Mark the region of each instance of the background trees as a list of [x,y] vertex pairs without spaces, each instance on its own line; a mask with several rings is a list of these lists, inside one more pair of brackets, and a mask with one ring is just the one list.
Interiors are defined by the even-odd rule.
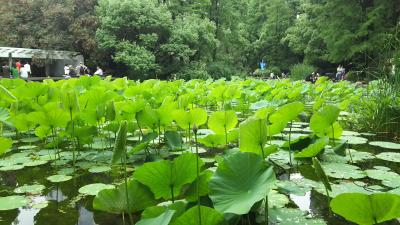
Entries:
[[4,0],[0,6],[0,46],[71,50],[82,52],[88,61],[90,66],[101,65],[111,72],[116,71],[134,78],[166,78],[174,76],[185,78],[228,77],[235,74],[253,72],[261,60],[267,61],[268,68],[277,71],[289,70],[292,65],[303,62],[328,71],[333,70],[337,64],[343,64],[348,68],[359,71],[366,76],[380,74],[394,55],[396,44],[388,43],[399,40],[397,30],[399,26],[400,6],[396,0],[229,0],[120,0]]

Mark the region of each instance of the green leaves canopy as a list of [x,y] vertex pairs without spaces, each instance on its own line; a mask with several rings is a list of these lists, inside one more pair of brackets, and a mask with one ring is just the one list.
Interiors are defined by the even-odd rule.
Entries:
[[246,152],[239,152],[228,156],[219,164],[219,165],[214,175],[211,179],[209,183],[210,192],[209,196],[213,202],[215,209],[223,213],[232,213],[240,215],[248,213],[255,203],[263,199],[267,194],[276,180],[272,166],[268,165],[260,156],[254,153]]

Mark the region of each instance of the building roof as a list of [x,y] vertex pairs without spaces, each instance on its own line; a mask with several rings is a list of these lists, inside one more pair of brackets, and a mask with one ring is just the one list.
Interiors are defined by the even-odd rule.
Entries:
[[81,55],[79,52],[65,51],[52,50],[34,49],[20,48],[4,47],[0,47],[0,58],[8,58],[10,53],[11,53],[13,58],[34,58],[47,59],[45,58],[52,59],[60,60],[67,59],[74,59],[79,56],[81,57]]

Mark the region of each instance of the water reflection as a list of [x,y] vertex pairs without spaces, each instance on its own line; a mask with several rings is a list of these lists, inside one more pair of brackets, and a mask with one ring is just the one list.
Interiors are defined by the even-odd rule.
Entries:
[[79,209],[79,216],[77,225],[98,225],[94,220],[94,216],[93,212],[90,211],[85,208],[80,206]]
[[[17,218],[12,222],[12,225],[33,225],[34,223],[34,218],[36,214],[41,210],[28,207],[22,207],[24,208],[20,208],[19,211]],[[40,196],[32,198],[32,205],[41,203],[46,201],[46,197],[42,196]]]

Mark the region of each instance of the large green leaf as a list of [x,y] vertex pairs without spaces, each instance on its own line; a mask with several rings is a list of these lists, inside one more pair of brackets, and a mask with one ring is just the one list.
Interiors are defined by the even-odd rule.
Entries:
[[141,127],[147,127],[154,130],[155,129],[158,127],[159,123],[159,119],[156,111],[148,106],[147,105],[144,109],[137,114],[137,120]]
[[317,158],[313,157],[312,160],[313,165],[315,172],[320,180],[321,180],[324,185],[326,189],[332,191],[331,185],[330,185],[328,177],[327,178],[326,174],[319,161]]
[[333,211],[337,214],[342,216],[348,220],[355,223],[365,225],[381,223],[387,221],[400,217],[400,195],[398,195],[387,193],[364,194],[360,193],[345,193],[337,196],[331,201],[330,205]]
[[214,175],[209,182],[210,193],[209,195],[213,202],[216,209],[223,213],[232,213],[240,215],[248,213],[255,203],[265,198],[272,186],[276,180],[272,166],[268,165],[260,156],[254,153],[246,152],[238,152],[227,156],[221,163],[220,163]]
[[93,201],[93,208],[97,210],[115,214],[130,213],[136,212],[144,209],[149,206],[155,205],[155,201],[153,195],[147,187],[141,184],[134,180],[129,180],[127,184],[129,204],[128,206],[127,202],[125,184],[121,184],[121,185],[114,189],[104,189],[99,192]]
[[190,111],[180,110],[175,110],[173,113],[173,117],[176,122],[180,128],[184,129],[188,129],[190,127],[192,128],[195,123],[197,127],[198,127],[206,123],[207,121],[207,113],[204,109],[198,108],[194,108],[196,109],[191,109]]
[[[134,174],[134,178],[151,189],[157,199],[162,198],[167,199],[171,199],[174,195],[174,198],[178,197],[181,193],[184,185],[192,183],[196,178],[196,159],[197,155],[189,153],[186,153],[176,158],[172,161],[164,160],[156,162],[145,163],[145,164],[137,169]],[[200,167],[204,166],[204,162],[200,160]]]
[[1,137],[0,138],[0,155],[4,154],[4,153],[12,147],[12,143],[13,143],[12,139]]
[[291,121],[296,119],[299,114],[304,110],[304,104],[300,102],[294,102],[282,106],[274,113],[269,117],[269,121],[272,123],[285,123],[285,124]]
[[182,139],[181,135],[176,131],[166,131],[164,134],[164,138],[166,143],[171,150],[182,149],[183,140]]
[[209,128],[215,132],[217,134],[225,134],[226,131],[226,133],[235,127],[238,121],[237,117],[235,112],[231,110],[227,111],[220,111],[212,113],[209,119],[208,124]]
[[328,143],[329,142],[329,138],[327,137],[322,137],[315,141],[315,143],[311,144],[300,152],[296,153],[295,154],[295,158],[307,158],[314,157],[320,153]]
[[313,132],[318,135],[325,135],[326,132],[330,132],[329,129],[331,130],[333,125],[338,117],[341,110],[337,107],[332,105],[327,105],[321,109],[317,112],[314,113],[310,120],[310,127]]
[[127,121],[122,121],[120,125],[119,131],[118,131],[116,140],[115,141],[114,149],[111,162],[112,164],[116,164],[121,162],[121,158],[122,160],[125,153],[126,155],[126,147],[127,127]]
[[178,217],[176,221],[171,224],[174,225],[218,225],[222,224],[224,220],[224,216],[218,212],[214,209],[208,207],[202,206],[200,206],[201,219],[201,223],[200,224],[199,217],[199,211],[197,206],[195,206],[186,211],[184,214],[179,217]]
[[264,157],[268,156],[264,150],[267,139],[267,128],[265,119],[256,119],[250,118],[240,125],[239,130],[239,145],[240,151],[245,152],[253,152],[264,156]]
[[156,217],[152,218],[143,219],[136,223],[136,225],[168,225],[170,222],[175,212],[175,210],[166,210],[165,212],[160,215]]

